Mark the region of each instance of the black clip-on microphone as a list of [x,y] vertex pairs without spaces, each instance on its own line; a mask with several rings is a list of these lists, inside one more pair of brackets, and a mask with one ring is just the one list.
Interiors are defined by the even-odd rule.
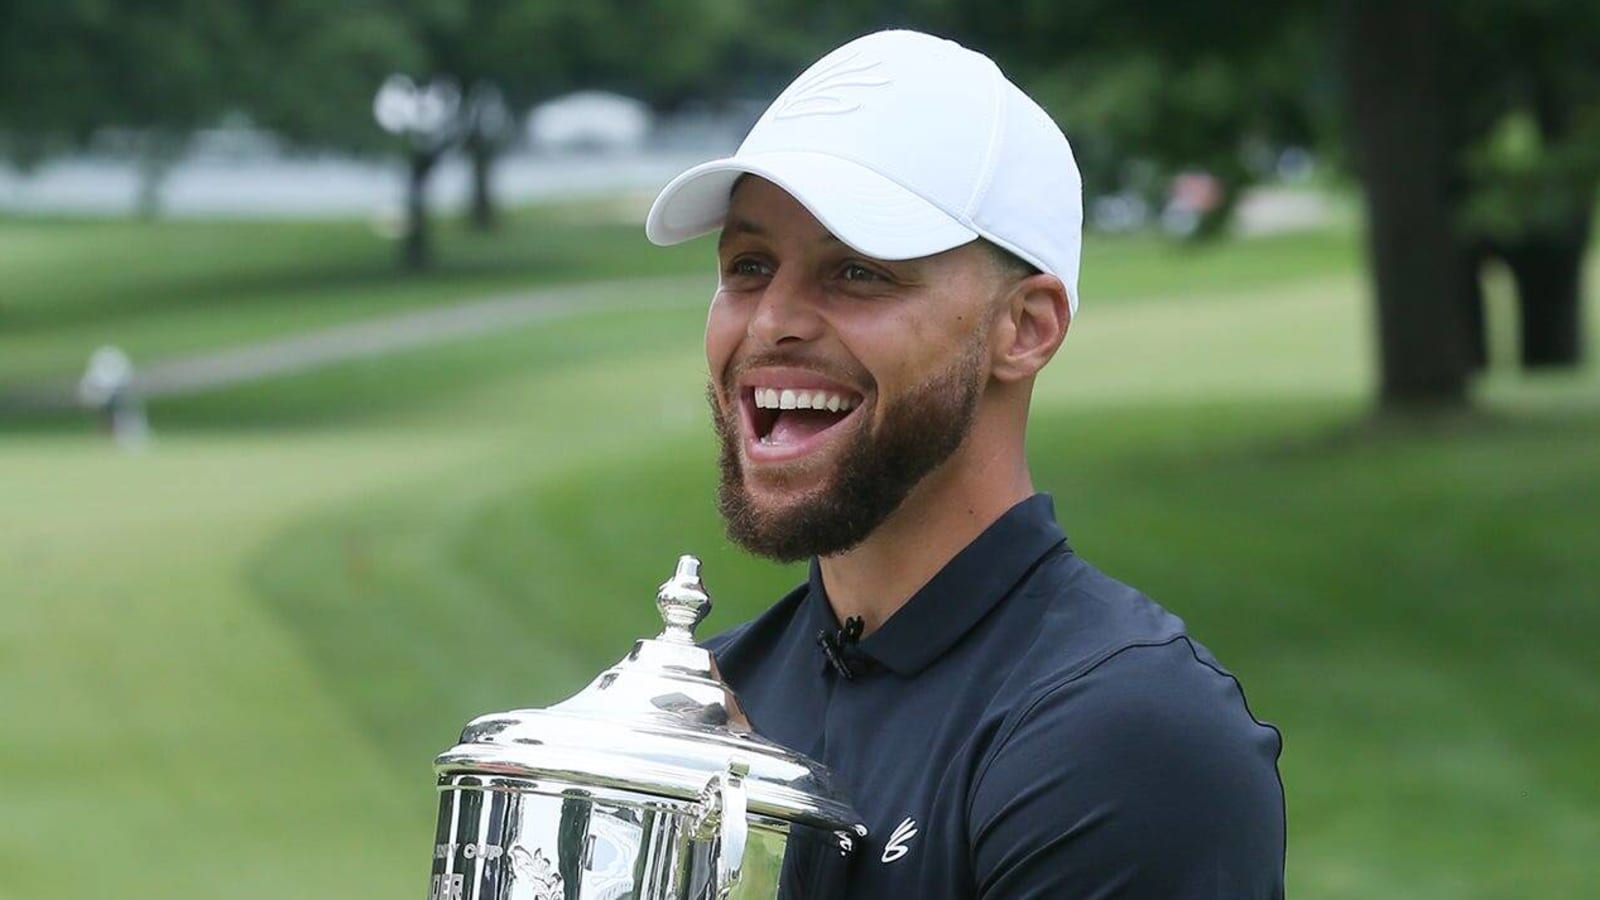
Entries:
[[849,663],[844,657],[844,651],[849,647],[859,642],[864,628],[864,621],[860,617],[852,616],[846,619],[842,627],[832,634],[825,629],[818,632],[817,641],[832,667],[847,680],[853,680],[855,674]]

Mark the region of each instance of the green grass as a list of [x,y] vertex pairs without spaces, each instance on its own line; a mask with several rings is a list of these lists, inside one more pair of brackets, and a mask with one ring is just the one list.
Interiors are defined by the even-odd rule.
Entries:
[[[427,762],[473,713],[560,699],[653,628],[652,590],[682,551],[704,555],[718,629],[753,614],[800,574],[745,558],[722,539],[711,503],[711,449],[701,404],[703,299],[688,289],[641,313],[605,312],[152,406],[160,443],[143,456],[116,455],[90,434],[18,426],[0,440],[0,705],[9,723],[0,740],[0,871],[16,896],[135,896],[260,898],[416,895],[425,883],[434,802]],[[1036,471],[1080,553],[1166,602],[1244,679],[1255,713],[1282,726],[1291,823],[1290,890],[1299,899],[1589,897],[1597,886],[1591,848],[1600,844],[1600,661],[1588,636],[1599,625],[1600,373],[1536,380],[1498,374],[1482,391],[1483,414],[1408,427],[1365,422],[1367,321],[1348,236],[1329,234],[1237,243],[1200,256],[1137,240],[1093,246],[1083,311],[1063,354],[1041,383],[1031,442]],[[618,260],[592,270],[643,272],[657,262]],[[63,848],[84,848],[92,861],[64,865]],[[349,248],[328,254],[334,268],[360,256]]]
[[395,247],[359,220],[301,222],[64,220],[0,217],[0,386],[51,376],[75,375],[95,348],[109,342],[123,347],[139,362],[259,340],[381,315],[588,278],[702,272],[708,249],[695,245],[642,254],[640,227],[605,205],[589,203],[517,211],[492,235],[473,234],[453,219],[437,223],[437,267],[424,275],[409,275],[397,268]]
[[[404,274],[396,266],[394,246],[360,221],[285,222],[68,220],[0,217],[0,388],[42,378],[76,375],[94,348],[109,343],[122,346],[138,363],[251,342],[377,316],[589,278],[689,274],[711,277],[713,248],[705,241],[665,249],[648,247],[637,224],[613,203],[589,202],[517,211],[496,234],[472,234],[457,220],[438,223],[437,268],[421,276]],[[1355,250],[1347,234],[1305,233],[1252,241],[1236,252],[1217,254],[1142,237],[1092,241],[1083,289],[1094,304],[1158,295],[1219,293],[1348,269]]]

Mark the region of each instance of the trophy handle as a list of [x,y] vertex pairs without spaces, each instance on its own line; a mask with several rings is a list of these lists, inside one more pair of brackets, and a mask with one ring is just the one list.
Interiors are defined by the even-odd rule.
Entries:
[[726,770],[712,777],[702,792],[701,807],[694,830],[697,838],[704,840],[716,835],[719,843],[716,865],[715,899],[727,900],[740,882],[744,855],[748,837],[747,796],[744,780],[749,771],[749,761],[736,756],[730,759]]

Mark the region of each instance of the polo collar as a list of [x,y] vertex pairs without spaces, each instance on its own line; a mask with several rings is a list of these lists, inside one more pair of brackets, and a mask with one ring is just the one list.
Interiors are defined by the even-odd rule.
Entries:
[[[1012,507],[955,556],[880,627],[852,648],[853,653],[865,656],[901,676],[915,676],[947,652],[994,607],[1006,598],[1045,556],[1057,548],[1068,549],[1065,536],[1056,520],[1051,495],[1038,493]],[[814,629],[832,634],[840,627],[828,601],[818,560],[811,560],[807,603]]]

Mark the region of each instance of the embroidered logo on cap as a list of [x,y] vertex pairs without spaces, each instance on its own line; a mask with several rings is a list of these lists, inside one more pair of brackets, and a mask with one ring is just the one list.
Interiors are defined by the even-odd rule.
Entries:
[[918,834],[915,821],[908,817],[901,822],[890,835],[881,858],[883,863],[891,863],[906,855],[909,851],[908,842]]
[[816,115],[849,113],[861,107],[860,95],[867,91],[890,85],[891,79],[871,73],[882,66],[882,61],[857,62],[859,54],[851,54],[793,84],[790,91],[774,105],[773,119],[785,119]]

